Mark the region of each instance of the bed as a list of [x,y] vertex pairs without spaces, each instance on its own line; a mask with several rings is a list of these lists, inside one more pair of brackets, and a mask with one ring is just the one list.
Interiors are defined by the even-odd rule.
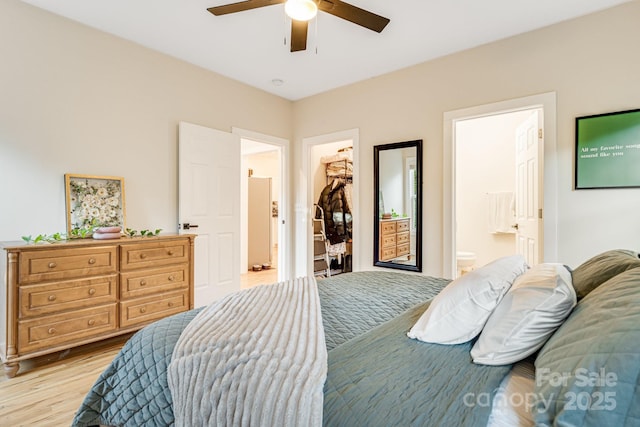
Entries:
[[[249,363],[233,357],[215,363],[234,361],[234,370],[240,372],[239,386],[229,386],[228,371],[203,366],[200,356],[189,378],[174,369],[181,357],[193,364],[192,348],[205,348],[201,341],[183,351],[185,335],[206,336],[201,332],[186,333],[209,312],[215,317],[222,309],[207,307],[182,313],[151,324],[134,335],[95,383],[76,414],[73,426],[272,425],[376,426],[426,426],[609,425],[640,426],[640,331],[640,260],[636,252],[617,250],[597,255],[572,271],[556,263],[542,270],[528,267],[521,259],[511,258],[478,269],[453,282],[441,278],[382,271],[349,273],[316,281],[308,279],[318,298],[320,329],[286,336],[285,345],[301,340],[292,357],[271,350],[268,355],[288,362],[286,371],[298,374],[296,378],[279,378],[283,371],[273,370],[277,390],[299,391],[309,385],[309,394],[277,399],[260,384],[254,392],[246,384],[269,377],[269,361],[249,369]],[[306,326],[314,326],[308,308],[292,310]],[[530,337],[533,326],[546,325],[544,333],[537,329],[534,346],[529,338],[516,340],[518,334]],[[280,309],[264,318],[283,318],[282,324],[296,324]],[[506,340],[503,331],[516,313],[521,317]],[[255,408],[243,403],[251,397],[254,405],[272,405],[256,416]],[[237,337],[248,337],[223,321],[219,324]],[[310,408],[308,418],[282,418],[286,414],[303,412]],[[544,301],[532,310],[521,307],[522,301]],[[314,353],[311,364],[296,359],[300,353]],[[228,311],[236,317],[245,310],[233,305]],[[176,392],[174,383],[184,382],[188,391]],[[309,305],[314,293],[297,298]],[[226,408],[214,408],[220,399],[227,399]],[[472,303],[472,316],[460,310]],[[285,400],[287,410],[272,409]],[[186,413],[199,411],[196,418],[184,418]],[[206,383],[216,374],[221,379],[216,383]],[[454,340],[440,335],[459,334]],[[260,320],[259,328],[273,323]],[[316,378],[315,384],[306,384],[304,380]],[[481,299],[492,297],[491,305]]]

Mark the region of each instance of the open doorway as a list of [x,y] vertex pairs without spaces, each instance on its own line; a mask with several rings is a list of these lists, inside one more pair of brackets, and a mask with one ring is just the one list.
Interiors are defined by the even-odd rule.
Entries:
[[274,283],[278,281],[278,252],[279,244],[278,223],[280,196],[280,154],[281,148],[275,146],[241,138],[242,150],[242,156],[241,169],[244,175],[242,180],[241,195],[242,216],[241,225],[243,240],[241,260],[241,267],[245,267],[241,273],[241,287],[245,288],[261,284]]
[[[478,266],[482,266],[495,259],[521,252],[518,235],[524,225],[520,227],[516,215],[516,202],[534,203],[536,197],[543,198],[540,182],[517,186],[517,179],[541,179],[539,175],[533,173],[543,154],[541,145],[525,170],[530,173],[521,178],[516,161],[519,131],[533,116],[542,117],[542,109],[528,109],[457,121],[455,125],[455,145],[456,265],[456,273],[458,277]],[[536,264],[540,255],[537,250],[542,248],[542,229],[538,227],[523,248],[529,264]],[[535,135],[541,144],[542,134],[538,132],[538,124],[536,118]],[[531,211],[537,215],[537,207],[531,206]],[[530,210],[524,205],[524,211]],[[526,194],[530,189],[533,194]]]
[[[307,232],[296,233],[296,247],[306,248],[306,251],[299,251],[296,255],[296,275],[313,276],[315,270],[314,263],[316,243],[314,224],[314,219],[316,215],[316,209],[322,190],[336,178],[327,174],[328,164],[322,163],[322,157],[328,158],[336,154],[340,156],[341,150],[345,149],[349,151],[348,156],[353,161],[346,165],[349,185],[349,209],[351,216],[350,244],[345,246],[345,250],[339,262],[335,256],[334,266],[341,271],[358,271],[359,267],[358,255],[359,245],[358,239],[360,223],[359,219],[358,176],[358,151],[359,132],[357,128],[303,139],[303,151],[302,176],[305,181],[301,185],[301,195],[300,202],[303,206],[295,208],[302,214],[298,218],[298,228]],[[340,168],[336,174],[341,175],[346,172]],[[330,269],[332,259],[328,260]],[[345,261],[344,255],[349,255]]]
[[[458,123],[474,119],[524,111],[539,111],[540,126],[529,129],[529,138],[543,141],[538,146],[540,150],[537,167],[529,169],[527,173],[535,174],[540,178],[539,197],[539,209],[527,213],[539,224],[541,240],[537,262],[551,262],[557,259],[557,164],[556,141],[556,96],[553,92],[447,112],[444,114],[443,197],[443,277],[455,278],[458,273],[458,258],[470,255],[457,253],[468,251],[464,248],[457,248],[458,212],[461,208],[455,203],[458,199],[457,172],[460,167],[456,160]],[[476,218],[476,227],[486,227],[486,212],[459,212]],[[478,162],[485,163],[492,153],[487,153]],[[516,209],[525,205],[516,200]],[[508,164],[515,168],[514,161]]]
[[289,230],[287,221],[289,189],[287,178],[288,141],[277,138],[238,129],[232,131],[241,136],[241,250],[240,268],[241,288],[245,288],[263,284],[269,284],[290,279],[289,247]]
[[314,205],[312,212],[314,251],[313,255],[314,275],[318,277],[328,277],[343,273],[352,271],[353,217],[354,213],[353,208],[353,143],[351,139],[315,145],[311,147],[310,156],[310,174],[313,178],[312,187],[312,198]]

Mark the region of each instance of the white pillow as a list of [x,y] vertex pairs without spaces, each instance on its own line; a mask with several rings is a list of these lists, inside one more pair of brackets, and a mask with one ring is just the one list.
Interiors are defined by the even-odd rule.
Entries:
[[480,268],[473,270],[448,284],[434,299],[425,312],[407,334],[411,338],[431,343],[448,344],[456,344],[468,341],[480,333],[489,316],[516,278],[526,271],[527,265],[524,258],[518,254],[498,259]]
[[510,364],[523,359],[537,351],[563,322],[576,304],[577,299],[570,272],[563,264],[548,263],[537,265],[518,278],[491,315],[477,341],[470,352],[474,362],[479,364],[494,365]]

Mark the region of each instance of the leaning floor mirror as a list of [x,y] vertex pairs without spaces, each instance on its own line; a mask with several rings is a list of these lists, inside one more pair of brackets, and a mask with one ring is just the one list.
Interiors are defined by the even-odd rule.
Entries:
[[377,201],[374,205],[374,265],[383,267],[422,272],[422,139],[374,146],[374,196]]

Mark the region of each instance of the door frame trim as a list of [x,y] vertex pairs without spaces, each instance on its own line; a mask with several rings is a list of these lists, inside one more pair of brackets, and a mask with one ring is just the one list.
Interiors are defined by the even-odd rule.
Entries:
[[289,218],[293,218],[291,211],[291,187],[289,178],[290,158],[290,140],[236,127],[232,127],[232,133],[238,135],[241,139],[247,139],[266,144],[276,146],[280,148],[280,189],[279,214],[278,233],[278,262],[277,260],[278,281],[282,281],[289,280],[292,276],[292,235],[291,230],[292,222]]
[[544,259],[539,262],[552,262],[557,260],[558,252],[558,195],[557,186],[558,180],[556,104],[556,92],[551,92],[445,112],[443,118],[443,258],[442,271],[443,277],[454,278],[456,274],[456,232],[455,228],[456,208],[455,204],[456,196],[455,174],[456,170],[455,143],[455,126],[457,121],[537,108],[541,108],[543,112],[543,189],[544,193],[543,198],[543,255]]

